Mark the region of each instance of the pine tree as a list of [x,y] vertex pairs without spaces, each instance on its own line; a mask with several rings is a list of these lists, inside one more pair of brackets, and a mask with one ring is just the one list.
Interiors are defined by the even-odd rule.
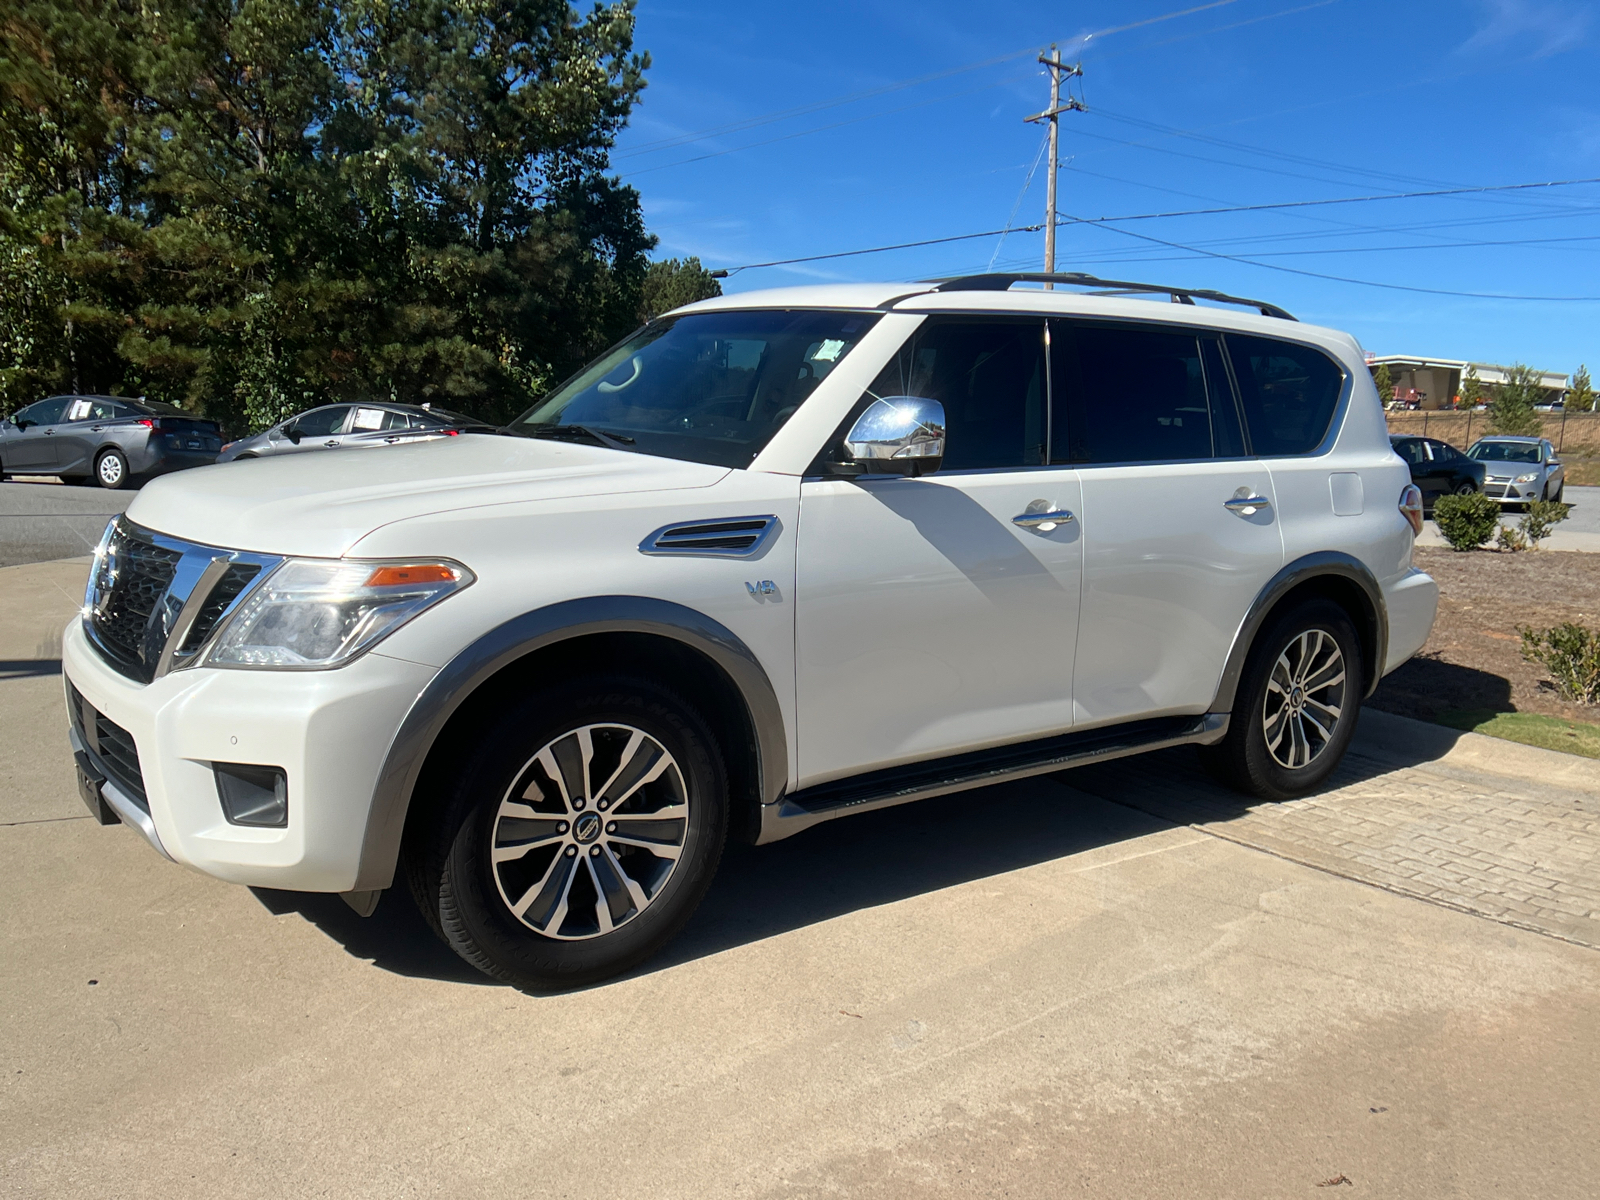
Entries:
[[722,295],[722,289],[719,281],[703,268],[698,257],[691,256],[683,260],[667,259],[651,263],[643,280],[639,317],[641,322],[650,320],[662,313],[695,301]]
[[1477,372],[1474,364],[1468,364],[1466,372],[1461,385],[1460,397],[1463,407],[1472,408],[1484,401],[1485,391]]
[[1394,389],[1393,380],[1387,364],[1379,364],[1372,375],[1381,400],[1386,406],[1394,399]]
[[1568,389],[1565,400],[1565,406],[1569,411],[1594,411],[1597,394],[1592,386],[1590,374],[1585,365],[1581,365],[1574,375],[1571,388]]
[[563,0],[222,0],[206,5],[77,4],[74,0],[15,0],[0,65],[0,142],[17,150],[0,163],[0,401],[9,409],[57,388],[144,393],[204,411],[235,427],[260,427],[286,412],[337,399],[432,400],[494,419],[507,417],[635,325],[650,245],[635,192],[609,175],[609,149],[641,92],[649,56],[632,52],[633,6],[626,0],[581,13]]
[[1490,426],[1494,432],[1507,435],[1534,436],[1542,432],[1543,424],[1533,406],[1543,395],[1538,372],[1520,363],[1509,369],[1506,381],[1496,387],[1494,396],[1489,405]]

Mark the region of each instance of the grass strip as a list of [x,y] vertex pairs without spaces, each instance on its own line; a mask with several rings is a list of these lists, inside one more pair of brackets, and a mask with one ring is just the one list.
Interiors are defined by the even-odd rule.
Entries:
[[1434,719],[1436,723],[1460,730],[1478,733],[1536,747],[1600,759],[1600,725],[1572,721],[1540,714],[1519,712],[1498,712],[1494,710],[1458,710],[1441,714]]

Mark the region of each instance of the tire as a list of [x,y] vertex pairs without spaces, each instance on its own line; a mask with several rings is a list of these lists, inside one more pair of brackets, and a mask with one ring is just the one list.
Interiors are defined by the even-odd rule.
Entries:
[[130,477],[128,461],[121,451],[114,449],[107,449],[96,458],[94,476],[101,487],[112,490],[116,490],[127,486]]
[[1454,494],[1458,496],[1466,496],[1475,494],[1478,490],[1476,486],[1470,481],[1463,481],[1458,484],[1454,490]]
[[[595,676],[552,687],[513,704],[464,756],[437,811],[408,832],[403,869],[423,916],[458,954],[488,975],[529,991],[548,991],[589,985],[626,971],[653,955],[682,928],[702,899],[720,860],[728,822],[727,774],[705,719],[681,697],[652,681],[625,676]],[[601,817],[610,793],[621,820]],[[688,810],[683,818],[660,815],[680,804]],[[581,768],[585,735],[589,745],[588,770]]]
[[[1365,689],[1359,639],[1347,613],[1332,601],[1320,599],[1307,602],[1271,620],[1258,636],[1238,686],[1228,734],[1222,742],[1202,749],[1202,759],[1213,775],[1230,787],[1265,800],[1284,800],[1309,793],[1319,787],[1339,763],[1353,735]],[[1295,688],[1283,689],[1301,679],[1315,684],[1298,710],[1293,706]],[[1330,668],[1334,649],[1342,661],[1343,673]],[[1337,714],[1323,734],[1331,712]]]

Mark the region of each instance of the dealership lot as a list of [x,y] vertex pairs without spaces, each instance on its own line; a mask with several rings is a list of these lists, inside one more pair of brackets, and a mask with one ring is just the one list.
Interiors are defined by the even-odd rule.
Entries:
[[246,1195],[880,1196],[1026,1194],[1284,1196],[1341,1176],[1386,1195],[1589,1195],[1599,1162],[1589,1102],[1600,1082],[1600,921],[1595,914],[1600,772],[1577,759],[1369,720],[1333,791],[1292,804],[1248,809],[1203,781],[1181,753],[1011,785],[838,822],[769,848],[733,850],[706,904],[668,954],[628,978],[575,994],[536,998],[488,984],[433,940],[399,892],[363,921],[336,899],[233,888],[166,863],[127,830],[95,826],[75,796],[59,701],[58,631],[79,602],[83,561],[0,569],[0,1003],[8,1030],[0,1108],[0,1195]]

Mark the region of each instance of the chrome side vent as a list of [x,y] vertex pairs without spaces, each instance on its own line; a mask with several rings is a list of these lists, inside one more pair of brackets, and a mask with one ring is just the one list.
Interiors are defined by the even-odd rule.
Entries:
[[755,556],[781,527],[777,516],[765,515],[666,526],[649,535],[640,545],[641,553],[653,555],[680,555],[748,558]]

